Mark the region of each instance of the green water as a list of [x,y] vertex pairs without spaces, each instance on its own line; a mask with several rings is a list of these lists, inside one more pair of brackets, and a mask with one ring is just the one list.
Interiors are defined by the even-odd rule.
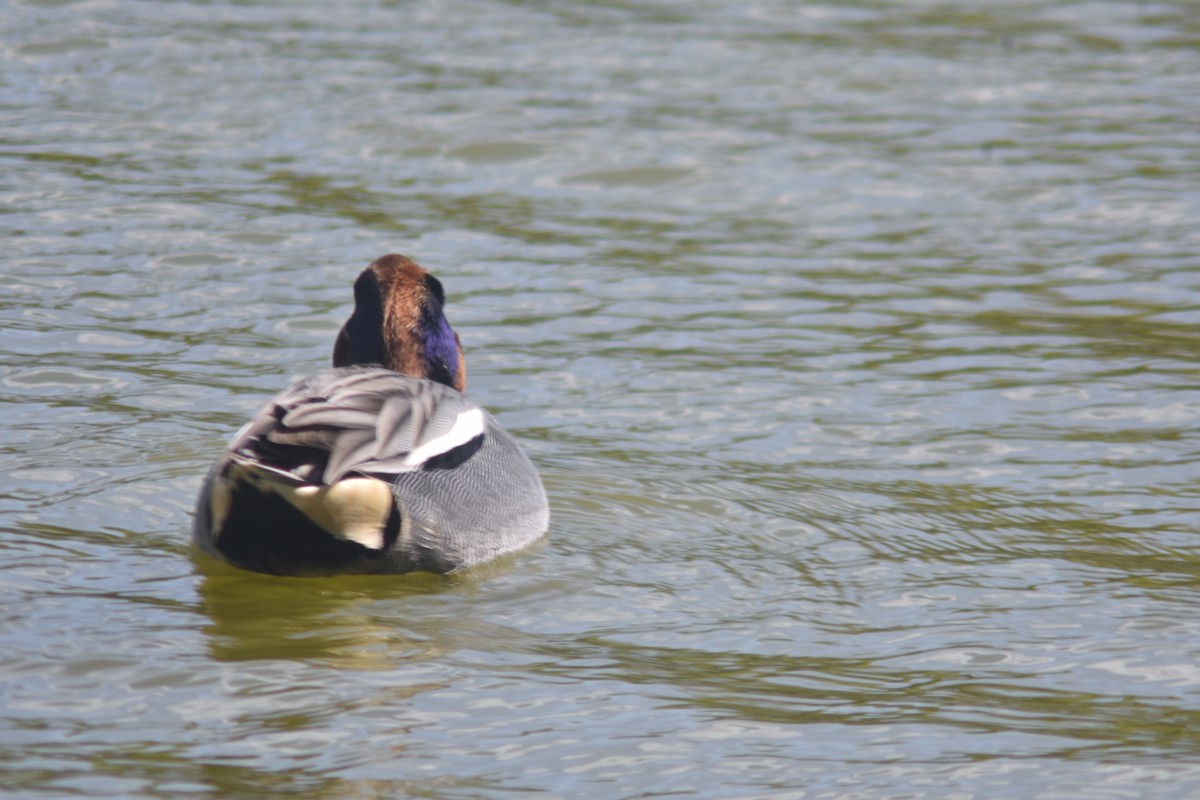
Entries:
[[[1200,435],[1200,83],[1200,16],[1188,2],[846,3],[175,3],[13,2],[0,13],[0,415],[0,784],[6,797],[623,798],[1189,798],[1200,794]],[[358,270],[386,251],[409,254],[442,278],[467,355],[469,391],[525,444],[547,483],[554,521],[544,546],[462,577],[279,579],[243,573],[191,552],[191,503],[210,460],[267,394],[326,364]]]

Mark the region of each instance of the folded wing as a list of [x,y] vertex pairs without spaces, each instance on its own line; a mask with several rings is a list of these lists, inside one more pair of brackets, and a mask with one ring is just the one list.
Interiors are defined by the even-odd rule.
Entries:
[[252,462],[296,483],[332,485],[351,474],[382,478],[426,468],[462,448],[477,446],[486,426],[482,408],[452,388],[431,381],[409,378],[381,368],[352,367],[325,371],[292,385],[263,408],[229,446],[236,459]]

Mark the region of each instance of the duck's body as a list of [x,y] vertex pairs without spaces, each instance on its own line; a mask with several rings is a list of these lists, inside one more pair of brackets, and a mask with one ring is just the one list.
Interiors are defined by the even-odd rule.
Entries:
[[[194,538],[200,548],[241,568],[277,574],[327,574],[343,572],[454,572],[520,549],[541,537],[548,527],[548,503],[536,469],[515,442],[484,409],[461,393],[466,371],[458,339],[442,314],[441,284],[407,259],[388,255],[368,268],[355,284],[356,310],[338,337],[333,368],[295,383],[266,404],[230,444],[204,481],[195,517]],[[377,359],[386,366],[362,366],[360,359]]]

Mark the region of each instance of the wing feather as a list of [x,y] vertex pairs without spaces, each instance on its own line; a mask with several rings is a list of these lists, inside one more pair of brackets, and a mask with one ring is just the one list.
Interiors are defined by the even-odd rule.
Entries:
[[351,367],[325,371],[291,385],[263,408],[230,446],[240,457],[252,459],[271,470],[307,483],[320,475],[320,483],[330,485],[353,473],[384,477],[420,469],[424,463],[465,444],[484,433],[486,418],[480,406],[450,387],[432,381],[411,378],[377,367]]

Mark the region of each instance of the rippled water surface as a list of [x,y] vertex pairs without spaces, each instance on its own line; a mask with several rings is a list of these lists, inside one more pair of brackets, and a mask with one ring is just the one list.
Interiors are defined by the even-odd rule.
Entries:
[[[579,798],[1182,798],[1200,795],[1200,436],[1200,17],[1193,2],[555,2],[236,3],[27,0],[0,13],[0,402],[0,783],[9,797],[80,797]],[[442,278],[470,366],[470,391],[525,443],[547,482],[554,518],[544,546],[462,578],[277,579],[236,571],[191,552],[191,503],[211,458],[265,396],[326,363],[358,270],[384,252],[408,253]]]

